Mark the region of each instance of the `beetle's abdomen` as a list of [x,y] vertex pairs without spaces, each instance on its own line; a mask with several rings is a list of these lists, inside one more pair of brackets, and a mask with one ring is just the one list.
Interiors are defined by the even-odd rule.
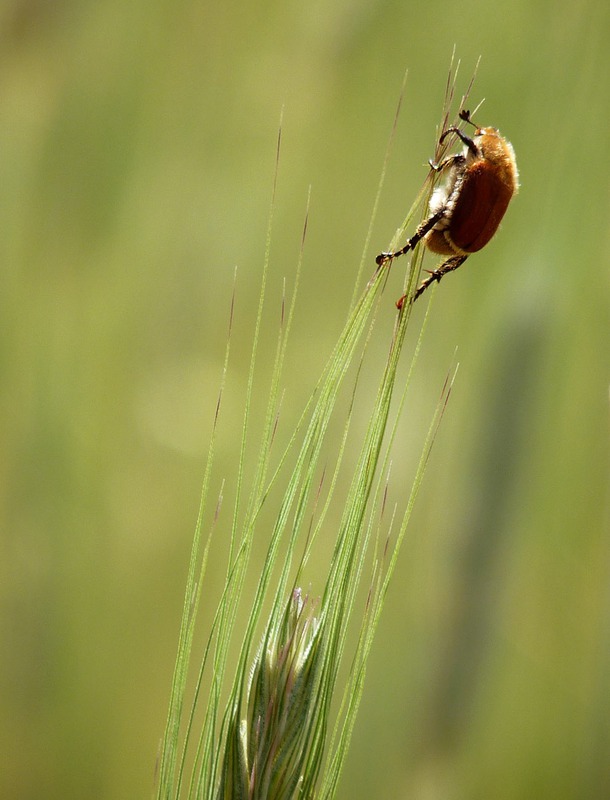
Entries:
[[473,165],[464,177],[460,193],[452,213],[448,233],[455,248],[465,253],[476,253],[487,244],[496,232],[514,193],[512,183],[508,182],[502,170],[491,171],[484,160]]

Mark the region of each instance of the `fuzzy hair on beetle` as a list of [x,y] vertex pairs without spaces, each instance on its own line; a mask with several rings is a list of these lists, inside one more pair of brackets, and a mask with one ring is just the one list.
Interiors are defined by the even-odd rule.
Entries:
[[[459,127],[451,126],[442,133],[438,144],[443,144],[449,135],[455,135],[465,145],[462,153],[449,156],[437,164],[430,160],[430,167],[436,172],[445,174],[445,182],[435,189],[429,203],[430,215],[400,249],[394,252],[384,252],[377,256],[375,263],[379,266],[414,249],[421,240],[431,252],[449,257],[422,282],[411,298],[412,303],[434,282],[439,282],[443,276],[461,266],[471,254],[479,251],[489,242],[496,232],[511,200],[519,188],[516,160],[512,145],[493,127],[480,128],[471,119],[469,110],[462,110],[459,114],[460,119],[476,128],[473,137],[469,137]],[[401,308],[406,298],[398,300],[397,306]]]

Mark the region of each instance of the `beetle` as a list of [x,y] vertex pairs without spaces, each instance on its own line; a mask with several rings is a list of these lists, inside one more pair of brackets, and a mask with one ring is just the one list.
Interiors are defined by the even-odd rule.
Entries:
[[[470,255],[482,249],[495,234],[511,200],[519,188],[517,165],[512,145],[493,127],[480,128],[472,121],[468,109],[459,112],[460,119],[476,128],[472,139],[458,127],[450,126],[442,134],[438,143],[443,144],[448,135],[455,134],[464,144],[463,153],[444,158],[439,164],[429,161],[431,168],[438,173],[448,171],[445,183],[434,190],[429,203],[430,215],[417,229],[403,247],[394,252],[383,252],[376,257],[378,267],[413,249],[422,239],[428,249],[437,254],[450,256],[422,282],[411,298],[412,303],[434,282],[439,282],[443,276],[461,266]],[[399,309],[404,304],[405,296],[396,303]]]

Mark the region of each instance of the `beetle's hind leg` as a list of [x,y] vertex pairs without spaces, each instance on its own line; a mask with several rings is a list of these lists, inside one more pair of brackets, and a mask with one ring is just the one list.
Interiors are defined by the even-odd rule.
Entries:
[[[444,203],[443,206],[432,213],[430,217],[422,222],[418,227],[412,237],[408,239],[404,246],[398,250],[393,252],[382,252],[376,258],[376,264],[379,266],[414,249],[417,245],[434,226],[445,216],[446,210]],[[429,162],[431,169],[438,173],[442,172],[449,167],[455,167],[466,162],[462,154],[447,157],[438,164],[431,160]]]
[[412,237],[408,239],[404,246],[398,250],[393,252],[382,252],[376,258],[376,263],[379,267],[388,261],[398,257],[414,249],[421,240],[437,223],[444,216],[445,210],[444,207],[437,211],[419,225]]
[[[412,303],[416,301],[432,283],[440,281],[444,275],[459,268],[467,259],[468,255],[454,256],[448,259],[435,269],[429,272],[429,276],[422,281],[420,285],[409,301]],[[407,299],[407,295],[403,295],[395,304],[400,311]]]

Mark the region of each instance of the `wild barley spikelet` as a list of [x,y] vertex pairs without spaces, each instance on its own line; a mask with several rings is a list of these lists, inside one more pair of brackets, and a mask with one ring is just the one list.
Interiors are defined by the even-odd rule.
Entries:
[[314,695],[320,624],[309,612],[307,597],[303,597],[300,589],[295,589],[278,624],[270,623],[253,664],[248,692],[247,720],[239,720],[239,709],[235,710],[227,739],[219,800],[246,798],[250,800],[288,800],[297,796],[302,779],[302,771],[311,741],[311,719],[315,704]]

